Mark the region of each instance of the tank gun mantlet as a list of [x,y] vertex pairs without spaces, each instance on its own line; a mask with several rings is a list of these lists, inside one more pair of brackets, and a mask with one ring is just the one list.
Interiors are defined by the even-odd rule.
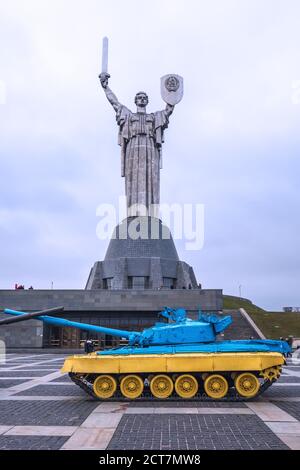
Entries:
[[142,345],[141,340],[142,334],[137,332],[129,332],[127,337],[129,345],[134,345],[138,344]]

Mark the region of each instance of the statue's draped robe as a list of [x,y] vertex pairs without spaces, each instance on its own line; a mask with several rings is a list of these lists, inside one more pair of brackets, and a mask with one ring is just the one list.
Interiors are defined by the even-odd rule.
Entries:
[[163,141],[163,134],[168,125],[169,117],[167,110],[159,111],[151,114],[141,113],[133,113],[123,105],[119,105],[116,114],[117,122],[119,126],[119,144],[121,147],[121,173],[125,180],[125,184],[127,201],[128,215],[145,215],[142,208],[146,208],[148,215],[150,206],[154,204],[158,206],[160,199],[160,168],[162,167],[161,152],[161,148]]

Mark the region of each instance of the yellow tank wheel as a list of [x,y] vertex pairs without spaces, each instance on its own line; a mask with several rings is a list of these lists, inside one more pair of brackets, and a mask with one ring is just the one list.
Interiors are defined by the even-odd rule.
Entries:
[[156,398],[163,399],[167,398],[171,395],[173,391],[174,385],[170,377],[169,377],[165,375],[157,375],[152,378],[152,379],[150,383],[150,388],[152,395],[156,397]]
[[214,374],[209,376],[205,379],[204,386],[205,391],[208,396],[215,399],[220,399],[226,396],[226,395],[228,391],[228,383],[226,379],[221,375]]
[[182,398],[186,399],[191,398],[195,396],[198,390],[198,383],[195,377],[187,374],[188,375],[181,375],[176,379],[175,386],[176,393]]
[[93,384],[93,390],[96,396],[101,399],[106,399],[111,398],[114,394],[117,388],[117,383],[115,379],[111,376],[109,375],[99,375],[95,380]]
[[238,375],[235,380],[235,386],[238,393],[243,397],[247,398],[251,398],[255,396],[259,390],[260,386],[260,383],[258,379],[254,374],[250,373],[243,373],[239,375]]
[[124,377],[123,377],[120,384],[120,389],[123,396],[130,399],[135,399],[139,397],[142,393],[144,388],[144,383],[142,379],[138,376],[136,375],[128,375]]

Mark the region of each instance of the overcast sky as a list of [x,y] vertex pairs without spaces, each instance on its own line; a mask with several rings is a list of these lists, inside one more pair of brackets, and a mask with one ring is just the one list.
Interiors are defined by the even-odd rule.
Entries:
[[185,96],[172,115],[163,151],[164,167],[161,173],[161,198],[163,202],[205,204],[205,237],[203,250],[186,252],[184,242],[176,242],[180,258],[191,264],[204,288],[222,288],[226,294],[238,295],[241,284],[243,296],[268,309],[279,309],[286,305],[300,306],[300,219],[299,215],[300,195],[299,131],[300,117],[300,4],[298,0],[154,0],[150,2],[109,0],[0,0],[0,172],[0,288],[12,288],[16,282],[37,288],[63,288],[84,288],[92,263],[103,259],[108,242],[96,238],[96,207],[103,202],[117,204],[119,195],[124,194],[124,180],[120,175],[120,149],[117,144],[117,128],[113,110],[106,100],[98,80],[101,63],[101,42],[104,35],[109,37],[109,59],[110,85],[122,103],[133,109],[134,92],[145,89],[150,99],[148,112],[164,108],[160,93],[160,77],[168,73],[176,73],[184,76]]

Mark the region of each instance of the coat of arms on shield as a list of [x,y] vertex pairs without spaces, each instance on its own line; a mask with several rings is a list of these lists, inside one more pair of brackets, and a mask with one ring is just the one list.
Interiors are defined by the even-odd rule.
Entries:
[[162,98],[166,103],[174,106],[180,102],[183,96],[183,79],[181,76],[174,74],[169,74],[161,77],[161,94]]

